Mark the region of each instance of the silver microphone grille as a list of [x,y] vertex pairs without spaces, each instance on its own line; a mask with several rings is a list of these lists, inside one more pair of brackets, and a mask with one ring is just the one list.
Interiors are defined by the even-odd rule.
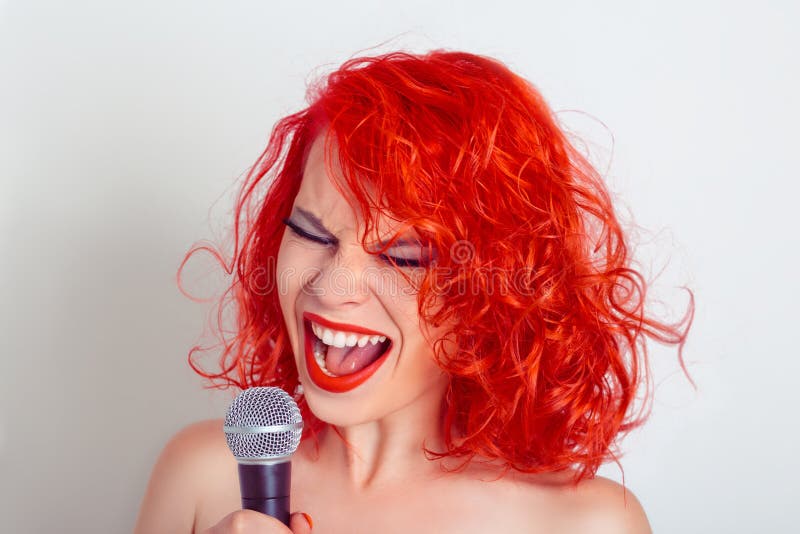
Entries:
[[302,431],[302,420],[300,411],[294,400],[282,389],[275,387],[255,387],[243,391],[232,401],[225,418],[224,429],[228,445],[235,457],[242,461],[252,461],[278,459],[289,456],[295,452],[299,444]]

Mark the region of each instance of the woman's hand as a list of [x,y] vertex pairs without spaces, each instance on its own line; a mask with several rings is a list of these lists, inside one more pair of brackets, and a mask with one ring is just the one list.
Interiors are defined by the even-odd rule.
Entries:
[[238,510],[226,516],[218,523],[204,532],[203,534],[247,534],[251,533],[266,534],[308,534],[312,532],[311,517],[306,514],[298,512],[291,515],[290,520],[291,530],[274,518],[261,513],[249,510]]

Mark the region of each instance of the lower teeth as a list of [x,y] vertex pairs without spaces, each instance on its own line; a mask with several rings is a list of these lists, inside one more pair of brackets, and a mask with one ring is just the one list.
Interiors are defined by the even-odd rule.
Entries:
[[328,371],[325,365],[325,358],[327,351],[327,346],[318,339],[315,339],[314,348],[314,353],[315,359],[318,365],[325,375],[333,377],[337,376]]

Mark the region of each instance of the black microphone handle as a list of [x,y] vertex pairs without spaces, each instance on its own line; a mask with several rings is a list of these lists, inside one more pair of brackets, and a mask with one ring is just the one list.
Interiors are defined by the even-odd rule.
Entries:
[[249,464],[239,463],[238,467],[242,504],[242,508],[257,511],[271,516],[281,521],[284,525],[289,526],[290,506],[291,462],[287,460],[279,463],[265,464]]

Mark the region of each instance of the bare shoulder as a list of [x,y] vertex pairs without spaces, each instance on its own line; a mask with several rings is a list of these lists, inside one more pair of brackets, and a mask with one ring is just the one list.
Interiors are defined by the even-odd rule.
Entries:
[[483,502],[493,502],[492,510],[501,514],[492,517],[492,521],[502,521],[504,528],[497,531],[534,533],[597,534],[651,534],[651,529],[643,508],[631,490],[607,478],[597,477],[575,484],[572,470],[553,473],[529,474],[506,470],[498,479],[497,472],[491,477],[492,470],[473,468],[469,480],[479,480],[479,484],[471,483],[464,486],[469,492],[459,496],[461,502],[477,497]]
[[652,532],[648,519],[638,499],[630,489],[602,476],[582,481],[577,486],[573,485],[563,493],[564,514],[566,531],[580,533],[584,532],[596,534],[612,533],[619,534],[648,534]]
[[223,452],[228,456],[230,453],[226,443],[223,429],[224,419],[211,419],[193,423],[185,427],[176,433],[170,441],[168,446],[173,445],[181,449],[181,452],[200,455],[217,454]]
[[141,507],[135,531],[152,533],[165,532],[192,532],[197,519],[197,512],[210,500],[218,502],[220,497],[212,493],[221,491],[229,493],[231,483],[235,484],[235,479],[231,481],[231,471],[235,472],[235,463],[226,446],[221,420],[209,420],[192,424],[182,429],[173,436],[164,447],[153,469]]

